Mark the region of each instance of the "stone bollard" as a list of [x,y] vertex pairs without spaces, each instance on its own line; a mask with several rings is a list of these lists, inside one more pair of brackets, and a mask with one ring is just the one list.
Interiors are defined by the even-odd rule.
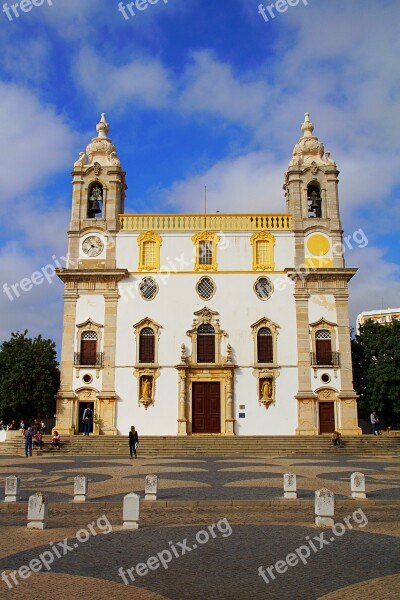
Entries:
[[28,508],[28,520],[27,527],[31,529],[45,529],[47,525],[46,521],[48,513],[48,501],[46,496],[40,493],[37,493],[29,497]]
[[5,481],[5,502],[16,502],[19,500],[20,484],[20,476],[8,476]]
[[79,475],[74,478],[74,502],[84,502],[87,500],[88,486],[88,481],[86,476],[82,475]]
[[158,480],[158,476],[154,474],[151,474],[146,476],[145,481],[145,500],[157,500]]
[[284,498],[291,499],[296,499],[297,497],[297,493],[296,474],[292,473],[288,473],[283,475],[284,483]]
[[123,524],[122,529],[135,530],[139,528],[140,497],[136,493],[131,493],[124,496],[123,503]]
[[325,488],[321,488],[315,492],[315,516],[316,514],[315,523],[316,525],[322,527],[330,527],[334,525],[334,493],[329,490]]
[[352,498],[360,498],[365,499],[366,497],[365,474],[358,472],[354,472],[351,476],[351,494]]

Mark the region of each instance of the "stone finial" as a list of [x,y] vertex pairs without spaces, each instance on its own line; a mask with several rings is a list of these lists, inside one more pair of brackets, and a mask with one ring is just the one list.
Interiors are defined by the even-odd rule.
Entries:
[[297,497],[297,489],[296,474],[292,473],[288,473],[283,475],[284,481],[284,498],[291,499],[296,499]]
[[32,529],[38,529],[42,530],[46,528],[47,524],[48,506],[48,500],[46,496],[41,493],[37,493],[29,497],[28,508],[28,519],[27,528]]
[[365,474],[358,472],[354,472],[351,476],[351,494],[352,498],[360,498],[365,499],[366,497]]
[[145,500],[157,500],[158,482],[158,476],[154,474],[151,474],[146,476],[145,481]]
[[324,527],[330,527],[334,525],[334,493],[326,488],[321,488],[315,492],[315,522],[317,526]]
[[5,502],[16,502],[19,500],[20,484],[20,476],[8,476],[5,480]]
[[106,120],[106,116],[104,112],[103,114],[102,112],[100,122],[97,124],[96,129],[98,133],[98,137],[101,138],[107,138],[107,135],[110,127]]
[[311,121],[310,118],[310,114],[306,111],[304,121],[301,126],[301,130],[303,131],[303,137],[311,137],[313,133],[314,129],[314,125]]
[[123,503],[123,524],[122,528],[129,530],[135,530],[139,528],[140,499],[138,495],[134,493],[131,493],[124,496]]

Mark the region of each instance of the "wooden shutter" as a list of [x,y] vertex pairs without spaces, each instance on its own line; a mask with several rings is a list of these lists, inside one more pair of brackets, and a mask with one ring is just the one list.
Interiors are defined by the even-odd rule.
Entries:
[[87,340],[81,339],[81,350],[80,365],[96,365],[96,352],[97,340]]

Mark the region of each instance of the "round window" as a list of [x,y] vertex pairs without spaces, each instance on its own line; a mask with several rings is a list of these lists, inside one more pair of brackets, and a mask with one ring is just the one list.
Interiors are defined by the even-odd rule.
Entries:
[[205,300],[209,299],[215,294],[216,288],[214,283],[211,278],[207,277],[202,277],[199,281],[196,286],[196,290],[198,294],[201,298]]
[[146,277],[139,283],[139,290],[142,297],[146,300],[152,300],[157,294],[159,289],[157,284],[155,280],[151,277]]
[[330,375],[327,373],[325,373],[321,375],[321,379],[323,383],[329,383],[331,379]]
[[84,383],[88,384],[92,382],[92,376],[89,374],[85,374],[82,379],[83,379]]
[[257,296],[262,300],[266,300],[272,295],[273,291],[273,287],[271,282],[268,278],[264,277],[259,277],[254,285],[254,290]]

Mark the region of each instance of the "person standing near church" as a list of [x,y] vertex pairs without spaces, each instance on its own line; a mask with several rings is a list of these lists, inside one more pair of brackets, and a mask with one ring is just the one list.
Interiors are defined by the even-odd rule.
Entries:
[[29,427],[28,428],[25,432],[25,452],[27,458],[28,456],[28,452],[30,457],[32,457],[32,448],[33,440],[32,429],[33,428]]
[[82,421],[84,425],[84,435],[89,435],[92,428],[93,414],[90,404],[87,404],[87,406],[83,413]]
[[135,458],[136,460],[137,458],[137,450],[139,442],[138,435],[137,431],[136,431],[134,426],[131,426],[131,429],[129,433],[129,440],[130,456],[132,460],[134,454]]
[[376,411],[373,411],[371,414],[370,419],[371,421],[372,431],[374,435],[379,435],[380,429],[380,424]]

